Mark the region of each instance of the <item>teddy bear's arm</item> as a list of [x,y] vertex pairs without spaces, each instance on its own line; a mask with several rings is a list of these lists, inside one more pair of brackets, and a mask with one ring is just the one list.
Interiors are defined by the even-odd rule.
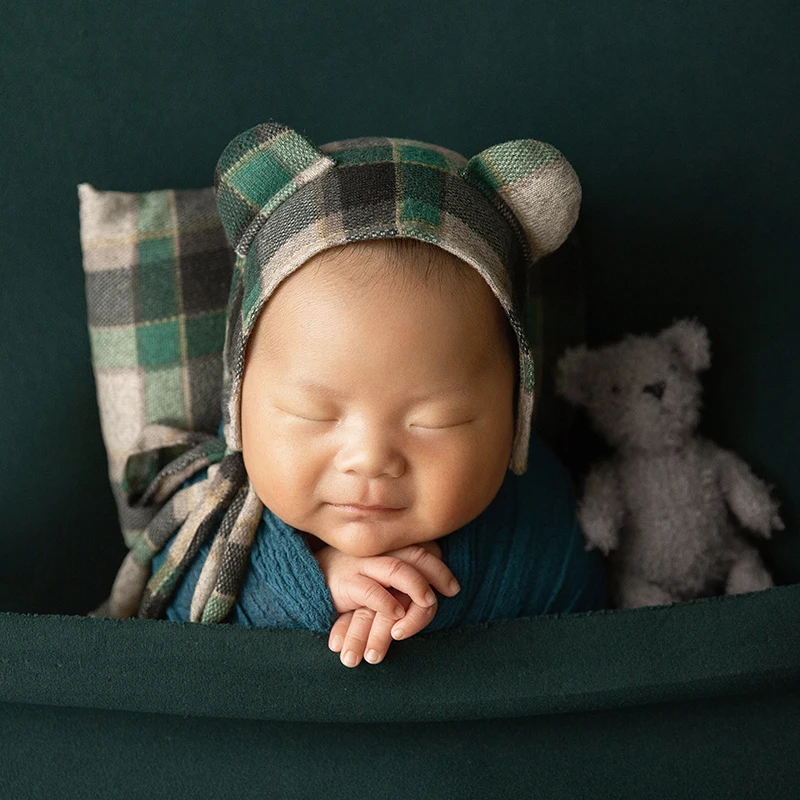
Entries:
[[587,543],[585,550],[598,549],[606,555],[618,545],[619,532],[623,522],[625,511],[617,478],[613,466],[609,462],[594,467],[587,477],[583,497],[577,515]]
[[778,514],[778,503],[770,496],[770,487],[752,473],[748,465],[732,452],[717,447],[716,458],[719,471],[719,483],[730,510],[742,525],[766,538],[770,538],[772,529],[783,530],[784,525]]

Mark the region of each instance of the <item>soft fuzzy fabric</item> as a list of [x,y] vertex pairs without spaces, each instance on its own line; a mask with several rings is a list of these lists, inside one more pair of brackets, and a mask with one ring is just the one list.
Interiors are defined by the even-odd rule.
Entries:
[[698,373],[710,366],[710,345],[707,331],[698,321],[682,319],[655,336],[627,336],[621,341],[593,351],[582,346],[567,351],[560,362],[559,389],[573,404],[585,406],[594,427],[617,449],[610,459],[593,467],[587,479],[579,518],[589,544],[607,555],[613,604],[624,608],[673,603],[723,593],[731,594],[765,589],[774,585],[755,545],[743,528],[765,538],[784,527],[769,486],[756,477],[739,457],[696,433],[701,403],[701,386]]
[[[559,612],[594,610],[607,607],[603,563],[598,552],[587,552],[577,523],[575,499],[569,476],[550,449],[533,434],[525,474],[519,477],[509,471],[495,499],[475,520],[439,540],[443,559],[463,588],[455,597],[439,596],[439,608],[425,631],[441,630],[473,624]],[[242,625],[328,632],[337,616],[324,577],[302,534],[265,508],[251,549],[247,574],[228,620]],[[211,545],[203,545],[164,613],[168,619],[188,622],[193,594]],[[167,556],[164,551],[152,560],[156,574]],[[202,474],[186,482],[187,486],[202,478]]]

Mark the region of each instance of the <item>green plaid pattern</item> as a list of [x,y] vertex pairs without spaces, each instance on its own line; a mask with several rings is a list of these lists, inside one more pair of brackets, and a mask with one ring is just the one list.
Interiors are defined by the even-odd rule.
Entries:
[[294,131],[283,126],[259,125],[237,136],[225,149],[215,169],[214,184],[217,191],[217,203],[228,238],[237,255],[245,256],[255,234],[273,211],[296,190],[335,165],[333,160],[325,157],[305,139]]
[[[245,348],[259,312],[279,283],[318,251],[356,240],[409,236],[435,244],[457,255],[480,272],[505,310],[517,338],[521,376],[511,470],[525,471],[535,389],[533,363],[542,345],[540,259],[563,243],[577,221],[581,186],[567,161],[554,147],[529,139],[492,146],[468,161],[458,153],[416,140],[364,137],[317,147],[288,127],[271,122],[241,133],[225,149],[213,174],[218,216],[211,212],[209,192],[98,193],[86,183],[79,186],[90,331],[99,402],[112,479],[129,550],[108,600],[96,615],[157,617],[163,614],[176,585],[204,542],[214,537],[191,604],[192,621],[221,622],[230,613],[246,571],[250,548],[264,508],[248,481],[241,457],[239,412]],[[205,232],[204,266],[184,267],[188,215],[179,208],[195,208],[192,230]],[[198,358],[222,368],[205,384],[191,368]],[[162,568],[150,577],[150,561],[177,531]],[[203,432],[214,428],[222,410],[224,441]],[[117,227],[102,234],[104,217],[117,215]],[[207,473],[200,481],[178,488],[207,466]],[[109,272],[102,284],[92,274]],[[148,392],[148,375],[159,375]],[[523,321],[534,335],[530,346]],[[223,229],[230,246],[219,241]]]
[[145,427],[153,422],[182,429],[216,433],[219,421],[226,305],[231,281],[233,255],[218,215],[213,189],[135,193],[100,191],[85,183],[79,185],[81,233],[90,341],[102,430],[109,463],[109,475],[128,547],[141,533],[148,514],[128,513],[128,501],[122,487],[123,468]]

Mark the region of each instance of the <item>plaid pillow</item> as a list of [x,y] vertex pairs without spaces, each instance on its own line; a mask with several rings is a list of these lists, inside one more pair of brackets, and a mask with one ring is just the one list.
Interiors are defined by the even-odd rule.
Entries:
[[213,187],[194,190],[163,190],[139,193],[100,191],[85,183],[79,185],[80,231],[86,287],[88,323],[102,433],[109,463],[109,475],[118,509],[123,501],[122,480],[125,463],[145,425],[156,423],[215,434],[221,418],[222,358],[226,309],[234,257],[218,215]]
[[[227,300],[235,258],[218,214],[213,187],[193,190],[162,190],[138,193],[99,191],[86,182],[79,186],[81,240],[86,287],[89,334],[102,432],[109,463],[109,476],[118,509],[125,507],[122,485],[124,466],[145,425],[158,423],[215,435],[221,418],[222,357]],[[574,231],[559,250],[536,262],[529,284],[528,317],[525,321],[537,373],[534,426],[563,458],[567,455],[566,436],[572,411],[556,397],[552,382],[556,361],[565,348],[584,341],[584,294],[579,244]],[[122,526],[128,547],[131,532]]]

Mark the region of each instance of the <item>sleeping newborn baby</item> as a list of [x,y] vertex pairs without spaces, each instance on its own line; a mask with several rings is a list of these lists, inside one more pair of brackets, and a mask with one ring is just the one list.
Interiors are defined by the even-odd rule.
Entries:
[[[475,519],[496,496],[508,468],[513,440],[516,356],[506,315],[480,274],[450,253],[416,239],[362,241],[321,252],[279,286],[259,318],[247,351],[241,403],[243,459],[250,479],[262,502],[283,520],[306,534],[331,583],[335,552],[363,558],[435,541]],[[331,633],[331,648],[343,650],[344,663],[354,667],[364,647],[376,662],[389,647],[392,617],[363,608],[347,624],[340,617]],[[436,600],[415,606],[409,619],[394,628],[409,636],[430,622]],[[443,592],[449,594],[450,570],[433,570]]]
[[316,148],[289,128],[270,122],[239,135],[226,149],[214,174],[220,214],[237,257],[228,311],[221,439],[204,441],[163,468],[149,496],[164,499],[186,478],[144,533],[120,571],[107,614],[123,608],[146,617],[310,629],[329,633],[329,645],[347,666],[382,660],[394,638],[499,619],[606,607],[602,560],[583,548],[569,475],[531,429],[534,367],[519,315],[523,270],[564,241],[577,216],[577,179],[560,152],[532,140],[497,145],[469,161],[446,149],[409,140],[356,139]]

